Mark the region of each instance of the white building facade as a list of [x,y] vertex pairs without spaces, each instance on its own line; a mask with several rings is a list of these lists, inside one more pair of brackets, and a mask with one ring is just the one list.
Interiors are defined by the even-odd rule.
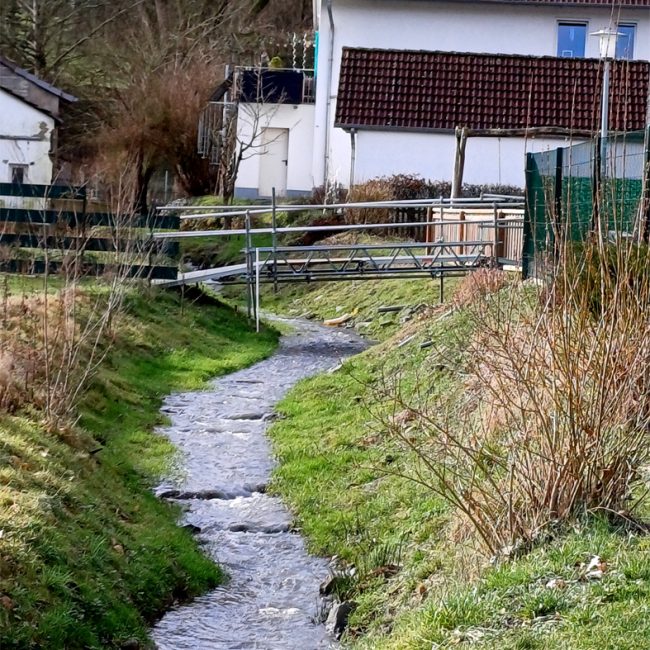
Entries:
[[0,88],[0,183],[48,184],[52,181],[53,165],[51,157],[52,137],[55,130],[55,121],[52,116],[6,90]]
[[[591,61],[594,69],[599,68],[599,43],[593,32],[614,27],[620,32],[616,58],[650,62],[650,0],[491,0],[314,0],[314,26],[317,36],[315,102],[265,110],[265,120],[259,127],[257,154],[242,162],[236,193],[241,196],[267,196],[270,183],[280,195],[307,193],[314,187],[335,183],[345,186],[381,176],[410,173],[431,181],[452,179],[456,149],[455,127],[473,127],[459,119],[458,123],[436,120],[410,127],[389,115],[377,119],[371,106],[365,105],[365,113],[355,122],[355,111],[341,112],[338,93],[347,92],[346,101],[358,91],[340,78],[345,51],[352,49],[383,52],[400,51],[489,55],[510,55],[527,58],[576,59]],[[581,129],[572,130],[573,124],[550,115],[540,115],[535,127],[523,133],[522,124],[512,124],[511,133],[497,134],[489,120],[496,121],[493,115],[466,141],[464,183],[524,186],[525,155],[589,138],[583,119]],[[555,96],[551,87],[548,95],[531,100],[532,114],[545,102],[565,102],[567,97]],[[459,100],[447,86],[438,101],[474,103],[471,93]],[[378,105],[382,103],[381,91],[359,83],[358,94],[371,94]],[[410,83],[407,72],[392,71],[392,85]],[[598,79],[582,66],[582,74],[597,91]],[[474,69],[457,69],[459,76],[472,77]],[[419,71],[433,77],[439,76],[438,68]],[[577,102],[594,102],[585,90]],[[241,136],[250,137],[243,114]],[[438,94],[434,81],[430,94],[434,103]],[[277,173],[278,161],[286,160],[286,169]],[[501,88],[502,98],[510,82],[506,79]],[[386,97],[395,90],[386,89]]]
[[[358,130],[353,171],[350,133],[334,126],[343,47],[543,56],[572,56],[598,59],[599,43],[592,33],[610,26],[625,26],[633,32],[626,56],[636,60],[650,60],[650,3],[614,3],[597,0],[575,2],[567,1],[465,0],[447,1],[417,0],[316,0],[314,20],[318,30],[318,56],[313,161],[314,183],[337,182],[347,186],[352,172],[356,183],[378,176],[398,173],[415,174],[431,180],[449,180],[453,172],[456,143],[452,132],[424,133],[379,129]],[[566,145],[568,138],[528,137],[478,137],[467,140],[464,181],[470,183],[494,183],[524,186],[525,153]],[[570,53],[567,44],[575,46]]]

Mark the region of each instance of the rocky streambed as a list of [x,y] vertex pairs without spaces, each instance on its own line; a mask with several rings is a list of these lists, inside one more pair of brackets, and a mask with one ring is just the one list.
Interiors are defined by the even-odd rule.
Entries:
[[180,502],[184,510],[184,524],[192,527],[208,554],[224,568],[230,578],[224,585],[190,603],[170,610],[154,627],[151,634],[159,650],[307,650],[335,647],[335,642],[321,623],[324,605],[318,587],[328,575],[328,561],[308,555],[303,539],[292,530],[291,515],[280,499],[264,493],[275,463],[265,433],[277,403],[297,381],[336,366],[342,358],[358,353],[366,346],[349,330],[331,329],[306,321],[289,321],[294,331],[283,338],[275,355],[249,368],[213,381],[208,390],[170,395],[162,408],[172,423],[161,430],[180,450],[178,472],[156,491],[160,497]]

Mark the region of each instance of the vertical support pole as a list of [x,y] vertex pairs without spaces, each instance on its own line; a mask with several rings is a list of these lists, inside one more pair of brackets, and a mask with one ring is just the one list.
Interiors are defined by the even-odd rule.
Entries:
[[602,178],[601,155],[601,137],[599,136],[595,139],[593,155],[592,182],[592,210],[591,231],[599,230],[600,201],[601,197]]
[[277,251],[276,253],[277,244],[276,201],[276,188],[272,186],[272,236],[273,258],[273,290],[275,295],[278,289],[277,274]]
[[246,263],[247,271],[246,276],[247,284],[247,315],[250,321],[252,318],[252,271],[251,248],[250,217],[250,211],[246,209],[245,222],[245,231],[246,229],[245,242]]
[[563,227],[563,209],[562,205],[563,185],[563,159],[564,149],[558,147],[556,150],[555,172],[554,185],[554,222],[553,233],[555,237],[555,247],[557,251],[557,239],[563,239],[567,234]]
[[440,270],[439,279],[439,285],[440,297],[439,301],[442,305],[444,301],[444,272]]
[[260,271],[259,248],[255,247],[255,312],[256,328],[256,332],[259,333],[260,329]]
[[642,199],[640,203],[641,207],[640,214],[641,233],[643,242],[648,243],[650,236],[650,126],[646,127],[644,142],[644,163],[642,189]]
[[609,99],[610,71],[611,63],[609,59],[605,57],[603,64],[603,81],[601,103],[600,155],[602,168],[602,174],[605,178],[607,172],[606,167],[606,152],[609,121]]
[[522,279],[526,280],[534,275],[534,262],[536,255],[537,237],[536,237],[538,225],[536,212],[538,203],[538,197],[534,185],[536,165],[534,154],[527,152],[526,157],[525,182],[525,208],[523,230],[521,255],[522,273]]
[[455,128],[456,146],[454,168],[451,191],[451,204],[453,208],[453,199],[457,198],[460,196],[464,172],[466,143],[469,132],[468,127],[457,127]]
[[493,205],[493,250],[492,254],[494,267],[498,269],[499,263],[499,237],[498,210],[497,205],[495,202]]
[[[465,225],[466,214],[464,210],[461,210],[459,214],[459,220],[460,222],[458,232],[459,230],[459,242],[466,242],[466,223]],[[465,251],[465,247],[462,243],[460,249],[460,254],[464,255]]]

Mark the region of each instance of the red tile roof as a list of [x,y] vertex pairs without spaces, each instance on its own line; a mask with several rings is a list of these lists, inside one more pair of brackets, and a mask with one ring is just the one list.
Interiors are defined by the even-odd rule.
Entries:
[[[359,49],[343,48],[335,124],[344,128],[380,128],[430,130],[446,130],[461,126],[477,129],[516,129],[549,127],[571,129],[577,132],[594,132],[599,124],[602,63],[596,59],[586,59],[416,51]],[[636,130],[644,127],[650,75],[650,63],[638,61],[617,61],[612,63],[610,117],[610,129],[615,130]]]

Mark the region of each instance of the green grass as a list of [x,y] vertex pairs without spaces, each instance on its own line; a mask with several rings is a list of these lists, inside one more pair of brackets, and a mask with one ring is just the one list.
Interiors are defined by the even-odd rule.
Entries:
[[[263,285],[260,299],[261,309],[290,316],[302,316],[319,320],[333,319],[347,314],[353,317],[348,324],[353,325],[358,332],[371,340],[379,341],[388,338],[401,329],[401,320],[406,314],[406,310],[400,312],[378,313],[378,307],[399,305],[412,308],[421,305],[437,305],[440,300],[440,282],[427,279],[402,280],[377,280],[282,284],[275,294],[271,284]],[[224,287],[224,295],[237,303],[242,303],[243,288],[239,286]],[[458,281],[447,279],[443,288],[446,301],[451,295]]]
[[62,287],[64,283],[61,278],[54,276],[44,277],[46,276],[28,276],[17,274],[0,274],[0,294],[17,295],[30,294],[43,292],[47,288],[48,292],[58,291]]
[[[211,268],[245,262],[245,256],[242,251],[245,247],[245,235],[230,235],[226,237],[215,237],[185,238],[180,241],[182,260],[189,261],[202,268]],[[272,246],[272,237],[269,233],[252,236],[252,245],[262,247]]]
[[41,426],[38,412],[0,417],[0,646],[2,650],[24,648],[116,648],[130,638],[146,644],[148,624],[175,601],[189,598],[217,585],[223,578],[220,569],[202,555],[190,534],[176,525],[177,510],[153,497],[149,489],[173,458],[173,449],[165,439],[152,433],[153,426],[163,423],[159,411],[162,397],[171,391],[200,388],[209,377],[233,371],[269,355],[276,346],[277,333],[267,330],[256,336],[241,316],[209,299],[181,300],[179,295],[148,290],[128,295],[127,314],[119,327],[117,344],[84,394],[79,427],[63,432],[48,432]]
[[[463,341],[472,329],[462,310],[449,314],[444,306],[419,321],[380,327],[377,305],[438,301],[429,293],[431,285],[343,283],[321,287],[282,289],[278,296],[265,295],[265,306],[295,313],[310,311],[320,319],[359,307],[359,318],[373,318],[368,328],[381,343],[344,364],[338,371],[300,382],[279,406],[282,417],[269,431],[280,462],[271,487],[288,501],[314,553],[340,557],[342,563],[356,568],[354,576],[340,575],[334,588],[339,597],[356,602],[346,640],[349,647],[367,650],[429,650],[433,648],[547,649],[588,650],[644,649],[650,647],[650,537],[633,527],[623,529],[600,517],[586,516],[571,527],[555,531],[526,554],[494,566],[479,556],[449,507],[428,488],[399,474],[417,475],[417,457],[391,443],[384,433],[386,418],[400,409],[383,395],[385,384],[397,379],[405,395],[426,394],[427,399],[441,403],[463,388]],[[601,581],[584,579],[584,567],[597,554],[608,564]],[[451,364],[440,365],[436,350],[443,348]],[[553,577],[565,581],[561,589],[546,586]],[[432,348],[419,349],[422,341],[434,341]],[[397,347],[408,335],[415,337],[405,345]]]

